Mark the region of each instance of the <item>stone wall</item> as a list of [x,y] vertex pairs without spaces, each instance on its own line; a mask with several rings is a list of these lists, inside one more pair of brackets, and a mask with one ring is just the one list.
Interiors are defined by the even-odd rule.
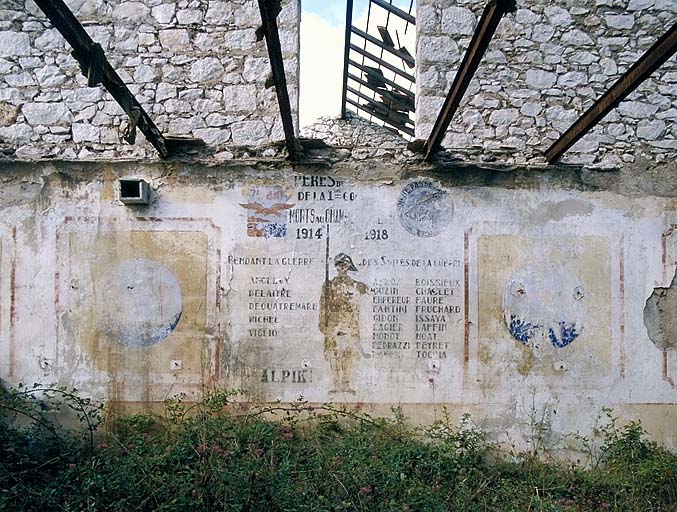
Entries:
[[[674,24],[677,6],[673,0],[575,0],[554,3],[546,0],[517,1],[517,12],[504,16],[442,144],[449,148],[469,148],[483,151],[485,159],[500,152],[501,158],[519,162],[538,162],[543,152],[664,33]],[[618,167],[641,155],[656,162],[673,160],[677,154],[677,61],[674,56],[565,155],[563,162]],[[417,4],[417,108],[416,134],[419,139],[428,136],[450,86],[486,2],[482,0],[419,0]]]
[[[68,4],[95,42],[100,43],[109,61],[164,134],[202,138],[211,147],[255,145],[284,138],[274,88],[264,87],[271,70],[264,41],[256,43],[255,30],[261,23],[257,3],[253,0],[216,1],[212,0],[171,1],[69,0]],[[0,6],[0,146],[4,153],[21,158],[53,157],[70,158],[156,157],[156,153],[140,133],[134,146],[120,142],[121,122],[127,117],[103,87],[88,88],[76,62],[70,55],[70,47],[31,0],[11,0]],[[298,112],[299,40],[300,4],[298,0],[285,0],[278,21],[286,73],[295,120]]]

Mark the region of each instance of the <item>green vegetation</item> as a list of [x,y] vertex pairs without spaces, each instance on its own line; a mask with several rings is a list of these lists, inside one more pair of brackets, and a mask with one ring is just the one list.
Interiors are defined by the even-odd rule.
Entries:
[[[465,416],[459,426],[444,420],[425,428],[408,427],[397,409],[388,420],[329,405],[311,408],[307,403],[253,407],[231,402],[231,393],[211,392],[198,404],[183,404],[179,398],[168,402],[163,417],[132,415],[108,419],[101,425],[101,407],[77,395],[76,391],[37,387],[0,390],[0,510],[25,511],[144,511],[148,510],[203,511],[579,511],[615,510],[620,511],[677,510],[677,456],[649,441],[638,421],[620,427],[607,409],[608,421],[600,431],[601,442],[593,452],[591,440],[576,438],[592,457],[586,467],[552,460],[535,449],[525,454],[502,454],[486,438]],[[70,411],[84,428],[68,430],[57,425]]]

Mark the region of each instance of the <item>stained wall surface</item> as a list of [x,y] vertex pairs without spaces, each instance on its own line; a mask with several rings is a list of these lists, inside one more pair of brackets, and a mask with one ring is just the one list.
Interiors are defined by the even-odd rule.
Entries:
[[[652,322],[674,339],[674,311],[653,315],[647,299],[672,285],[677,261],[675,191],[668,187],[647,192],[635,185],[640,169],[615,174],[552,169],[547,173],[515,169],[512,173],[475,168],[438,169],[380,159],[336,161],[331,167],[306,164],[292,167],[282,161],[238,162],[226,167],[182,163],[150,164],[143,162],[3,164],[0,235],[0,378],[10,382],[57,382],[109,401],[148,407],[181,392],[194,399],[205,389],[216,387],[243,389],[242,399],[349,403],[378,412],[400,405],[415,421],[433,421],[445,408],[455,414],[470,412],[475,422],[501,439],[525,440],[535,416],[546,415],[553,442],[566,432],[590,432],[602,407],[612,407],[625,418],[639,417],[657,438],[676,447],[677,355],[674,343],[653,337]],[[125,206],[117,199],[117,177],[144,176],[153,187],[150,206]],[[674,165],[654,169],[656,180],[674,175]]]
[[[535,428],[553,446],[592,432],[601,409],[610,406],[622,419],[639,419],[657,439],[677,448],[677,349],[675,345],[674,277],[677,264],[674,59],[584,140],[570,159],[584,167],[542,166],[532,148],[548,144],[649,45],[675,11],[671,2],[631,0],[626,6],[572,2],[560,8],[533,1],[506,18],[452,130],[447,147],[462,146],[463,161],[445,156],[428,165],[397,136],[363,120],[320,121],[303,132],[335,147],[308,150],[302,162],[289,164],[281,147],[267,143],[283,138],[273,90],[265,88],[269,65],[264,44],[254,42],[259,15],[254,2],[111,2],[69,2],[165,133],[202,137],[210,144],[205,150],[160,162],[140,135],[135,146],[121,146],[116,138],[123,114],[101,89],[87,88],[63,42],[29,1],[2,5],[0,52],[0,380],[10,384],[40,382],[72,386],[109,404],[149,409],[182,392],[189,400],[212,388],[239,389],[241,401],[334,401],[384,414],[398,406],[417,423],[470,412],[473,421],[504,443],[527,443]],[[476,22],[479,5],[422,2],[418,6],[418,131],[425,138]],[[292,97],[297,93],[298,1],[283,2],[279,19]],[[151,190],[149,205],[123,205],[118,178],[145,178]],[[598,162],[616,168],[612,173],[592,169]],[[529,160],[529,168],[505,164]]]
[[[677,14],[677,2],[670,0],[573,0],[564,1],[531,0],[517,3],[516,11],[503,17],[443,143],[445,147],[463,152],[473,151],[480,157],[493,154],[517,162],[536,162],[542,159],[543,152],[665,33],[674,25]],[[564,156],[564,162],[618,168],[640,156],[657,162],[674,160],[677,153],[677,61],[674,56],[669,60]],[[446,96],[486,3],[482,0],[417,0],[417,81],[416,136],[425,139],[429,134]]]

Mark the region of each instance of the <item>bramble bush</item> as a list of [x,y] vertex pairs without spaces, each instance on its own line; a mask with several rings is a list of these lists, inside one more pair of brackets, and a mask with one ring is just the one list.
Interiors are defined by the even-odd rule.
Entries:
[[[315,407],[303,402],[257,406],[236,402],[234,392],[214,391],[206,394],[199,403],[187,404],[179,396],[166,402],[163,416],[135,415],[108,417],[101,423],[101,406],[79,396],[75,390],[37,386],[0,390],[0,510],[43,511],[154,511],[158,510],[293,511],[670,511],[677,510],[677,456],[649,440],[638,421],[621,426],[607,409],[607,422],[599,429],[602,441],[593,463],[584,466],[545,459],[533,451],[510,458],[488,442],[485,433],[473,425],[467,414],[457,426],[447,417],[427,427],[412,427],[405,422],[400,410],[394,408],[392,418],[382,418],[330,404]],[[67,429],[59,426],[70,411],[83,427]]]

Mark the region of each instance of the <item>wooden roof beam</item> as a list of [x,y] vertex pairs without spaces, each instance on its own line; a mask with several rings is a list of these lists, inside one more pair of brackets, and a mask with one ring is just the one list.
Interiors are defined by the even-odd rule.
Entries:
[[134,143],[137,127],[163,158],[168,157],[176,147],[184,144],[197,145],[205,144],[199,139],[173,137],[165,138],[137,100],[107,60],[100,45],[94,42],[77,19],[62,0],[34,0],[53,25],[61,34],[73,49],[72,55],[78,62],[83,73],[88,78],[88,87],[94,87],[100,84],[104,86],[129,117],[129,127],[124,138],[130,143]]
[[435,153],[439,148],[452,119],[486,51],[500,21],[505,13],[515,11],[515,0],[491,0],[486,6],[471,40],[469,47],[465,54],[443,105],[424,148],[426,161],[430,161]]
[[677,23],[675,23],[651,48],[630,67],[628,71],[615,82],[576,122],[546,151],[545,156],[548,163],[553,164],[571,147],[588,132],[624,99],[642,83],[677,51]]
[[285,74],[282,53],[276,17],[280,11],[279,0],[258,0],[262,23],[262,31],[265,38],[272,70],[273,81],[275,86],[285,137],[285,142],[289,159],[296,161],[300,159],[302,152],[301,147],[295,135],[291,107]]

